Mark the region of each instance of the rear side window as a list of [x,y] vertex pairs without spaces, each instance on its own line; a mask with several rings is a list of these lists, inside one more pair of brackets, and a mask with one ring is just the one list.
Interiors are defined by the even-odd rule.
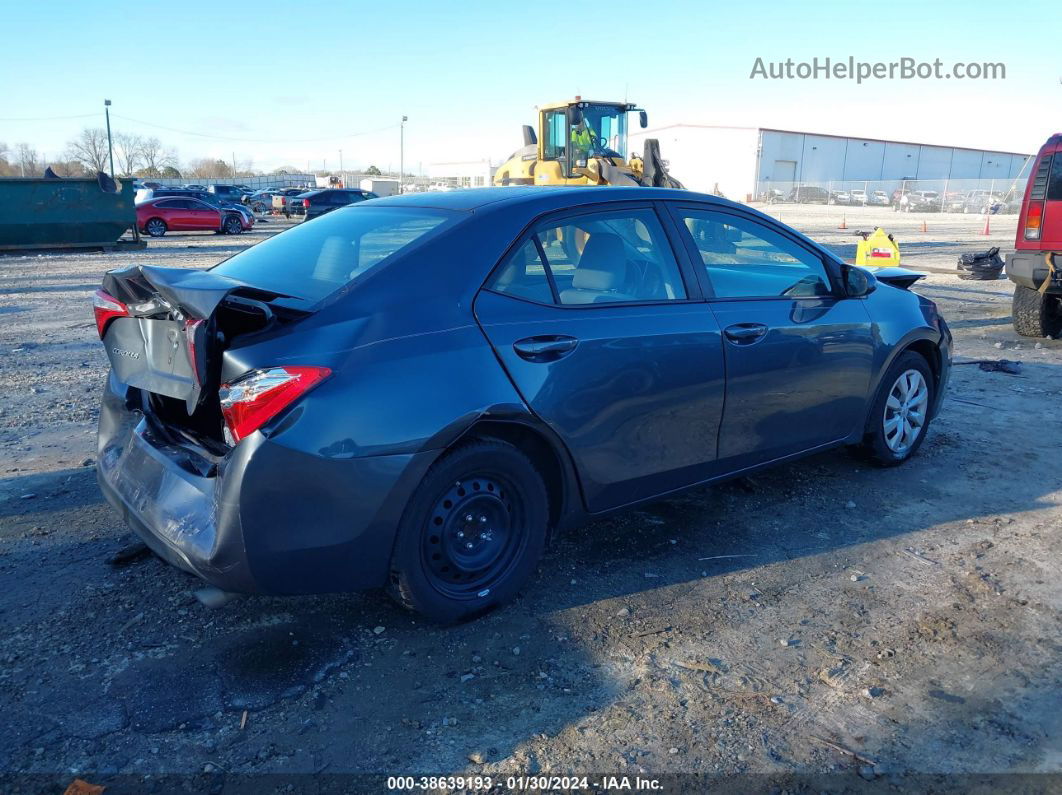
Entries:
[[317,302],[413,245],[436,234],[458,218],[457,214],[429,209],[364,207],[354,211],[325,214],[311,224],[296,226],[236,255],[212,269],[217,273],[258,288]]
[[1047,200],[1052,201],[1057,201],[1062,200],[1062,155],[1056,153],[1053,157],[1051,171],[1047,189]]
[[647,207],[578,215],[542,223],[530,237],[498,270],[488,284],[489,289],[541,302],[575,306],[609,303],[643,303],[686,299],[687,295],[674,254],[654,211]]

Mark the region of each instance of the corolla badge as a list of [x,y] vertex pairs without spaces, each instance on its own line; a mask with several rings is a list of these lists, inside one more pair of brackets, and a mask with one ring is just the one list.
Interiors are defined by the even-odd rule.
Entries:
[[140,358],[140,354],[137,352],[121,349],[113,346],[112,351],[115,355],[136,360]]

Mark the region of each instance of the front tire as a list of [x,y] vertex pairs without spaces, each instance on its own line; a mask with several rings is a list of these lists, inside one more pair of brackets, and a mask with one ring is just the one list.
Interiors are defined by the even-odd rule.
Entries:
[[511,599],[532,574],[545,545],[549,515],[549,498],[543,479],[530,459],[514,446],[496,439],[470,442],[444,455],[430,468],[408,504],[400,523],[391,563],[389,593],[402,605],[438,622],[449,623],[473,618]]
[[930,424],[929,413],[935,400],[935,381],[931,368],[924,357],[912,350],[901,354],[889,368],[882,380],[871,410],[862,446],[874,462],[882,466],[895,466],[907,460],[920,448]]
[[1062,298],[1056,295],[1045,294],[1033,289],[1019,285],[1015,287],[1012,305],[1013,327],[1019,335],[1027,337],[1054,337],[1062,333]]
[[161,237],[165,235],[168,228],[166,222],[159,218],[151,218],[145,225],[144,231],[152,237]]
[[243,233],[243,225],[241,219],[233,215],[229,215],[226,219],[223,225],[223,230],[225,234],[232,235],[238,235]]

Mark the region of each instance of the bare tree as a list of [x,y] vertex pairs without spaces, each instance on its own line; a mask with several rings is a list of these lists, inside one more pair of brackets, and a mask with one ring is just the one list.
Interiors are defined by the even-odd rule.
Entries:
[[137,169],[142,159],[143,139],[135,134],[119,133],[114,136],[114,151],[119,173],[124,176],[132,175]]
[[106,131],[100,128],[84,128],[76,138],[68,143],[68,156],[72,159],[78,161],[88,170],[92,172],[102,171],[107,173],[109,158],[107,136]]
[[188,169],[191,176],[199,178],[216,179],[227,179],[232,177],[232,168],[230,164],[221,159],[201,158],[190,162]]
[[176,153],[171,149],[166,149],[157,137],[150,137],[140,139],[140,159],[142,166],[140,176],[159,177],[163,169],[176,167],[177,163]]
[[19,170],[21,176],[29,177],[43,175],[43,170],[38,152],[25,142],[17,144],[15,151],[15,163]]

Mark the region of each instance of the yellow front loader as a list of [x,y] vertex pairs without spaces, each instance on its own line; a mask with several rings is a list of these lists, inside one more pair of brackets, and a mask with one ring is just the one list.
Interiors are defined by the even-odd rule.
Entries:
[[627,120],[630,113],[637,111],[641,128],[647,127],[647,113],[630,103],[584,101],[578,96],[573,101],[540,106],[537,131],[528,124],[523,127],[524,145],[496,170],[494,185],[638,185],[683,189],[682,184],[668,174],[666,165],[660,156],[658,140],[646,139],[643,155],[628,156]]

